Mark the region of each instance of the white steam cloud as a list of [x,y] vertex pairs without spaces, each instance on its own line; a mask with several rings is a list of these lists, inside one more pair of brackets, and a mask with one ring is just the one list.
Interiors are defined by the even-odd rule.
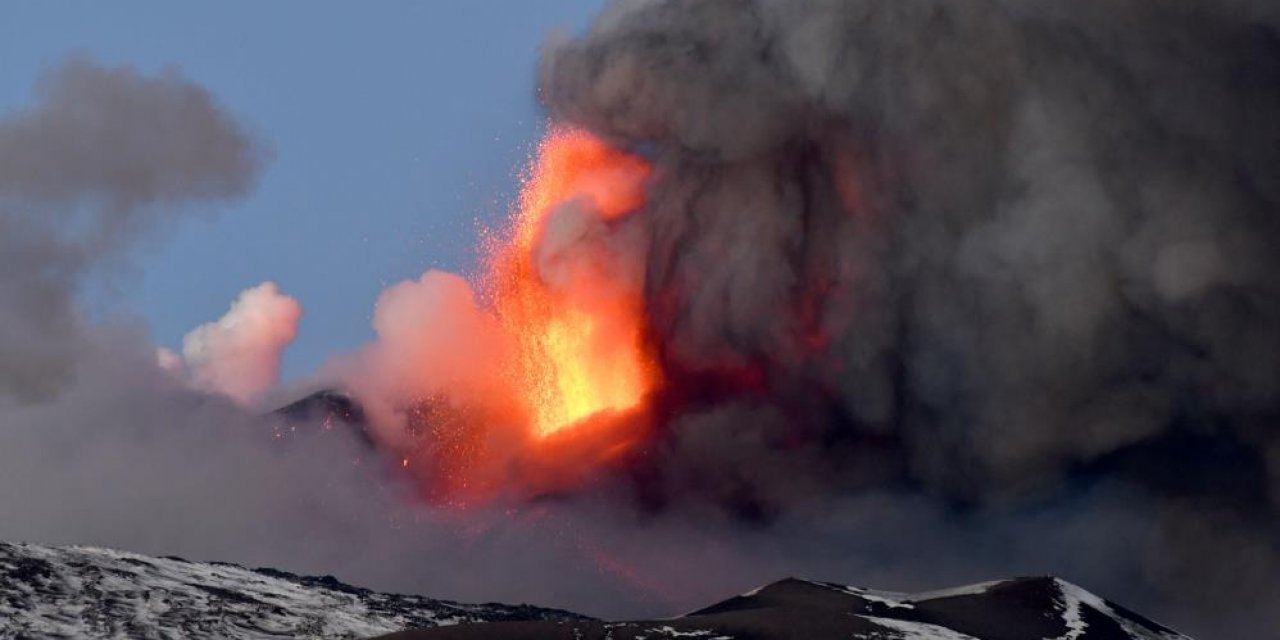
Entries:
[[198,327],[184,337],[181,357],[166,350],[160,351],[160,365],[168,369],[182,369],[196,388],[221,393],[246,405],[279,382],[280,365],[283,351],[296,337],[302,309],[296,300],[281,293],[274,282],[265,282],[240,293],[228,312],[218,320]]

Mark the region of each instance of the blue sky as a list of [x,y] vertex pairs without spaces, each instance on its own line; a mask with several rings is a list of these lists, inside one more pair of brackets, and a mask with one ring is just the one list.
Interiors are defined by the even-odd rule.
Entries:
[[474,266],[477,221],[499,221],[515,191],[515,179],[544,120],[533,93],[538,50],[552,32],[580,30],[599,9],[602,0],[469,0],[465,2],[426,2],[8,3],[0,10],[0,113],[28,104],[38,75],[71,52],[84,52],[107,64],[130,64],[150,73],[172,65],[213,92],[224,105],[272,147],[274,154],[255,193],[244,202],[219,207],[209,217],[185,223],[139,253],[134,272],[112,289],[110,305],[142,315],[159,345],[176,346],[185,332],[222,314],[238,291],[269,278],[301,302],[305,310],[298,339],[285,355],[284,376],[291,379],[315,369],[329,354],[354,347],[371,337],[369,321],[377,294],[386,285],[435,268],[466,272]]

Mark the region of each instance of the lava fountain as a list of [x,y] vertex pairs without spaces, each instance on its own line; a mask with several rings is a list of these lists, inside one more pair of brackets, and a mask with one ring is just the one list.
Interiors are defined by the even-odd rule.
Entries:
[[645,344],[640,270],[626,248],[635,244],[627,235],[626,218],[644,203],[644,187],[652,168],[643,158],[611,147],[583,130],[555,127],[548,131],[527,171],[510,227],[500,241],[490,244],[487,277],[488,295],[501,325],[517,345],[516,361],[509,366],[512,385],[527,410],[531,432],[537,439],[566,435],[570,428],[598,415],[631,411],[640,405],[659,381],[658,369]]

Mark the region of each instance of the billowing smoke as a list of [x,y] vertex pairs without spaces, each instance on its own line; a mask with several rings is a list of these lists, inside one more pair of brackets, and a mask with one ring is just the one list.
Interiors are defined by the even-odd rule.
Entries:
[[165,368],[189,377],[194,387],[223,394],[246,405],[279,383],[279,371],[283,351],[296,337],[302,306],[294,299],[281,293],[274,282],[266,282],[241,292],[227,313],[216,321],[197,327],[184,337],[181,356],[165,349],[159,351],[160,364]]
[[1112,536],[1090,541],[1102,556],[1124,548],[1143,558],[1115,566],[1099,587],[1151,595],[1157,609],[1179,608],[1184,618],[1258,614],[1279,599],[1280,423],[1280,22],[1268,3],[1243,2],[804,1],[711,0],[618,4],[584,37],[555,44],[543,59],[541,91],[551,114],[646,155],[656,164],[647,203],[632,223],[647,229],[646,312],[667,380],[665,436],[635,468],[641,500],[657,507],[699,496],[765,523],[795,505],[887,488],[955,506],[955,518],[979,529],[1017,505],[1050,508],[1108,531],[1103,500],[1153,524],[1142,538]]
[[[798,426],[810,441],[892,435],[901,440],[908,474],[959,499],[1033,485],[1076,464],[1176,431],[1220,427],[1244,441],[1264,438],[1280,389],[1275,200],[1276,61],[1272,31],[1243,12],[1161,3],[1075,3],[1070,10],[1025,7],[1022,3],[653,3],[614,11],[586,38],[555,48],[544,63],[544,93],[553,113],[627,144],[649,146],[661,172],[647,203],[649,314],[668,368],[696,378],[730,367],[754,367],[762,372],[765,403],[784,413],[811,413],[817,400],[832,412]],[[1115,25],[1151,23],[1133,33]]]
[[384,290],[375,304],[373,325],[378,341],[335,366],[361,398],[384,399],[402,404],[411,400],[446,393],[465,403],[501,396],[509,391],[503,387],[495,364],[511,358],[492,319],[480,309],[471,286],[461,276],[439,271],[429,271],[417,280],[398,283]]

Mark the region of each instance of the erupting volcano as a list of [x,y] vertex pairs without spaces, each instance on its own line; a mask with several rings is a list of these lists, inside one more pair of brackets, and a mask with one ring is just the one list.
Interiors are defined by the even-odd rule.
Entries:
[[[1135,623],[1054,580],[1017,581],[979,593],[929,592],[934,586],[1009,575],[1055,575],[1124,599],[1208,637],[1252,640],[1280,627],[1280,213],[1280,8],[1276,0],[623,0],[567,3],[416,3],[411,7],[277,9],[235,16],[156,12],[143,23],[109,9],[84,22],[120,32],[65,28],[66,12],[23,9],[23,37],[5,50],[4,88],[36,79],[29,104],[0,93],[0,540],[97,545],[335,575],[382,589],[480,601],[524,600],[620,619],[667,616],[787,575],[806,576],[655,627],[586,622],[582,636],[690,635],[708,619],[726,635],[820,637],[806,623],[868,636],[1118,638]],[[18,636],[90,636],[104,606],[121,614],[98,635],[137,635],[139,606],[160,625],[221,620],[258,637],[293,619],[304,634],[346,634],[281,611],[280,593],[319,616],[409,625],[394,597],[272,575],[271,589],[226,590],[222,566],[30,546],[0,551],[0,628],[17,608],[35,612]],[[213,46],[148,52],[131,45],[140,28],[157,47],[203,23],[235,26]],[[44,74],[26,66],[57,50],[99,50],[113,65],[76,53]],[[1049,624],[987,627],[1009,605]],[[80,598],[103,575],[124,595]],[[237,212],[216,227],[187,225],[223,207]],[[897,595],[838,587],[858,582],[911,591]],[[191,579],[170,598],[153,598],[176,578]],[[219,318],[204,315],[241,289]]]
[[641,214],[653,169],[647,159],[614,147],[582,129],[551,126],[524,172],[522,190],[504,227],[485,235],[483,269],[473,285],[454,275],[431,270],[419,280],[391,287],[379,301],[374,323],[380,339],[344,378],[365,399],[390,391],[389,411],[403,419],[379,421],[375,438],[396,465],[417,477],[423,497],[436,504],[469,505],[508,491],[523,495],[568,489],[629,450],[648,433],[646,405],[662,378],[648,334],[642,283],[645,226]]

